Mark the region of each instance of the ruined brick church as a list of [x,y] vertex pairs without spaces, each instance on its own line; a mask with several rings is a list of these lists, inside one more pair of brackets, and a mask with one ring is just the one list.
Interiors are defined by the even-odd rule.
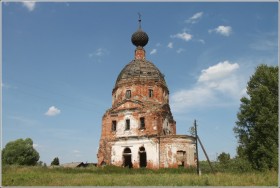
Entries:
[[138,168],[143,167],[155,169],[162,168],[176,168],[180,166],[187,167],[196,165],[195,156],[195,138],[187,135],[176,135],[176,122],[173,118],[169,104],[169,91],[164,76],[154,64],[146,59],[144,47],[148,42],[149,38],[146,32],[141,29],[141,19],[139,19],[139,28],[131,37],[132,43],[136,46],[134,59],[125,66],[119,74],[112,92],[112,107],[105,112],[102,119],[102,130],[97,157],[98,157],[98,165],[113,165],[134,168]]

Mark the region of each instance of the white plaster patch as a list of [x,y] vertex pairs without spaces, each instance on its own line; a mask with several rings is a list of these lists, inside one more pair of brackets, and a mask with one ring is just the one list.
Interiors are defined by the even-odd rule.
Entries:
[[[132,136],[136,136],[137,130],[139,127],[139,120],[134,118],[131,112],[126,112],[125,115],[124,119],[119,121],[118,123],[116,135],[117,137]],[[126,120],[129,119],[130,121],[130,128],[129,130],[125,130],[126,126]]]
[[153,141],[147,138],[142,138],[144,139],[133,139],[121,141],[116,141],[116,142],[112,144],[112,152],[113,150],[111,157],[112,164],[115,165],[118,163],[123,163],[123,152],[126,147],[130,148],[131,150],[131,158],[133,163],[139,163],[139,149],[140,147],[144,147],[146,152],[146,156],[147,162],[149,161],[155,165],[158,165],[158,155],[159,157],[158,145]]

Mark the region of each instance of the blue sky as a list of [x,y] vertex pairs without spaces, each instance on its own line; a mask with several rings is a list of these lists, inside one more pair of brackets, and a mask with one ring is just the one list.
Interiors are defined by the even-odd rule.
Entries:
[[[258,64],[278,65],[278,6],[277,2],[231,3],[227,2],[195,3],[186,2],[180,3],[100,3],[94,2],[80,3],[74,2],[50,3],[15,2],[2,4],[3,59],[2,64],[2,143],[3,147],[10,141],[20,138],[32,138],[35,148],[40,154],[40,160],[49,164],[55,157],[59,157],[61,163],[77,161],[96,162],[96,155],[100,137],[102,116],[111,105],[111,94],[117,77],[122,68],[134,58],[134,47],[130,40],[132,33],[138,29],[138,12],[142,13],[142,28],[149,36],[150,40],[146,47],[146,58],[154,63],[164,75],[169,88],[171,110],[177,123],[177,134],[189,134],[188,130],[196,118],[198,125],[198,132],[211,160],[215,160],[217,155],[222,152],[230,153],[233,158],[236,153],[237,140],[233,132],[241,96],[246,96],[246,84]],[[200,149],[200,160],[205,158]]]

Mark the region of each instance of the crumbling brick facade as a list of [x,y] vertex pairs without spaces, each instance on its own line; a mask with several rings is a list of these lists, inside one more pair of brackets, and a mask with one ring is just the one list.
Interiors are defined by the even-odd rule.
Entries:
[[176,122],[173,118],[169,104],[169,91],[163,75],[155,65],[145,59],[145,51],[143,47],[147,44],[148,40],[147,34],[139,28],[132,36],[132,43],[136,46],[135,57],[130,63],[126,65],[120,73],[116,81],[115,86],[112,92],[112,107],[105,112],[102,119],[102,129],[98,153],[98,165],[102,165],[107,164],[119,166],[127,166],[135,168],[145,167],[154,169],[159,168],[175,168],[179,166],[187,167],[195,165],[194,157],[195,145],[195,141],[194,137],[186,135],[176,135]]

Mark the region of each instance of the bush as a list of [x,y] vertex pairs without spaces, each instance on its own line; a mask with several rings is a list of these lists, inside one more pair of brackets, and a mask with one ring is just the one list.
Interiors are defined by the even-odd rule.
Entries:
[[36,165],[38,160],[39,160],[39,154],[33,147],[33,143],[32,139],[28,138],[24,140],[22,139],[18,139],[14,141],[8,142],[5,147],[2,151],[2,160],[3,164],[7,164],[12,165],[10,164],[25,165]]

